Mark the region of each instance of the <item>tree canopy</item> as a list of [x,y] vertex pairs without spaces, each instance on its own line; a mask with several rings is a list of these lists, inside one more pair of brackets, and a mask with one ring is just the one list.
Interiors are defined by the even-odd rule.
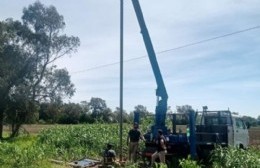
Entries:
[[66,55],[76,52],[80,44],[80,41],[78,37],[68,36],[62,33],[65,27],[65,24],[63,16],[59,14],[54,6],[46,6],[38,1],[23,9],[22,22],[9,19],[0,22],[0,138],[2,138],[2,131],[4,122],[12,124],[13,131],[13,135],[15,135],[21,124],[27,122],[33,118],[37,117],[37,113],[39,109],[39,103],[44,102],[60,102],[64,98],[73,96],[75,91],[74,84],[71,82],[69,72],[65,69],[57,69],[54,63],[56,60]]

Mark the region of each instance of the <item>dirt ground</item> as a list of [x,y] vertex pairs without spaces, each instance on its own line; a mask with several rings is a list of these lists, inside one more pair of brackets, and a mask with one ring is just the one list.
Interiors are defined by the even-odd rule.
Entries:
[[255,146],[260,146],[260,127],[256,127],[254,128],[255,127],[249,129],[249,138],[250,136],[249,141],[250,139],[249,143],[250,145]]
[[[37,134],[42,130],[48,128],[57,126],[55,124],[51,125],[52,124],[25,124],[27,125],[23,125],[21,128],[21,131],[25,133],[33,134]],[[8,126],[4,126],[4,131],[6,132],[10,132],[11,128]]]

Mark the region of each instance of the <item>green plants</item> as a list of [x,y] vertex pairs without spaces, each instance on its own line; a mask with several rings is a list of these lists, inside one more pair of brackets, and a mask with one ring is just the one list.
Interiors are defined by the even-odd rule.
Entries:
[[251,168],[260,168],[260,151],[253,148],[246,149],[248,150],[237,148],[231,147],[221,148],[223,147],[218,147],[213,151],[211,159],[213,166],[213,168],[232,168],[236,167]]
[[[38,136],[37,141],[38,144],[43,144],[50,147],[54,150],[51,153],[53,158],[59,160],[63,160],[70,161],[76,159],[87,157],[94,158],[99,158],[105,147],[106,143],[110,143],[114,144],[115,151],[119,151],[119,124],[84,124],[86,125],[59,126],[48,129],[43,130]],[[123,142],[126,142],[127,133],[129,129],[129,125],[125,125],[123,128]],[[125,157],[128,151],[124,151],[124,155]]]
[[167,165],[164,163],[155,163],[155,168],[167,168]]
[[46,159],[45,150],[44,146],[38,146],[34,143],[35,141],[35,137],[29,136],[23,136],[8,142],[1,142],[0,145],[0,167],[9,168],[32,168],[43,167],[41,163],[45,161]]
[[197,161],[191,159],[190,154],[187,159],[182,159],[178,162],[181,162],[179,163],[182,168],[201,168],[201,167],[197,162]]

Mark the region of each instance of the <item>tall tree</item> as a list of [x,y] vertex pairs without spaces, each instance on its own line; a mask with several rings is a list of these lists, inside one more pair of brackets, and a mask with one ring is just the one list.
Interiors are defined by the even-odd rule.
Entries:
[[[21,24],[21,23],[17,21],[13,21],[12,19],[8,19],[8,20],[0,22],[0,138],[2,138],[3,127],[3,123],[5,116],[5,112],[9,104],[15,100],[19,99],[17,95],[16,98],[14,95],[16,91],[22,92],[28,89],[26,84],[29,77],[31,73],[33,62],[33,58],[29,55],[27,49],[22,45],[28,40],[22,35],[30,33],[29,29]],[[25,101],[25,96],[22,100]]]
[[82,113],[80,119],[80,123],[94,123],[94,120],[91,115],[91,112],[89,104],[87,101],[82,101],[81,100],[80,105],[82,109]]
[[[56,68],[53,64],[53,62],[62,57],[75,51],[79,45],[79,38],[72,36],[69,37],[65,34],[61,34],[62,30],[65,28],[65,24],[63,16],[59,14],[54,6],[47,7],[42,4],[38,1],[23,10],[23,14],[22,18],[23,24],[30,28],[34,35],[29,39],[34,42],[33,45],[27,47],[31,50],[31,54],[35,57],[37,61],[35,62],[34,69],[33,79],[31,80],[32,92],[32,100],[36,100],[44,98],[53,96],[53,94],[45,95],[47,94],[40,94],[45,90],[41,88],[48,88],[49,84],[55,81],[49,76],[59,77],[63,76],[64,80],[66,77],[67,83],[64,84],[67,85],[67,89],[63,89],[62,83],[58,82],[55,88],[61,87],[60,91],[66,91],[65,94],[71,96],[74,94],[73,85],[68,84],[70,83],[68,73],[64,70],[57,71],[53,73],[54,69]],[[47,83],[47,85],[45,84],[48,79],[52,80]]]
[[50,123],[57,123],[59,121],[61,114],[62,104],[63,103],[55,101],[57,102],[49,102],[41,103],[39,109],[39,119],[45,122]]
[[59,121],[59,123],[66,124],[78,124],[80,120],[80,117],[82,113],[82,109],[80,105],[80,104],[73,103],[63,104],[61,111],[62,109],[61,117]]
[[134,107],[134,111],[132,112],[136,112],[139,113],[139,117],[142,118],[143,118],[149,114],[149,113],[146,107],[142,105],[138,105]]
[[[4,111],[8,112],[9,116],[15,115],[10,112],[11,108],[5,109],[7,103],[15,105],[19,105],[20,110],[16,110],[25,117],[19,117],[23,119],[18,122],[18,117],[14,121],[18,125],[14,127],[18,130],[20,125],[33,115],[37,110],[37,103],[47,101],[60,101],[66,96],[70,97],[75,93],[74,85],[70,82],[70,77],[66,69],[58,70],[53,63],[58,59],[68,54],[75,52],[80,43],[78,37],[70,36],[61,33],[65,27],[65,24],[63,16],[59,14],[54,6],[46,7],[38,1],[23,10],[22,23],[10,20],[4,24],[2,21],[0,28],[0,55],[1,53],[0,63],[1,67],[0,78],[0,139],[2,136],[2,132],[4,116]],[[12,119],[14,117],[8,117]]]
[[186,113],[190,111],[190,110],[194,110],[193,109],[191,105],[184,105],[180,106],[176,106],[177,112],[180,113]]
[[[115,111],[114,112],[114,118],[116,122],[119,122],[120,121],[121,111],[119,107],[116,107]],[[125,110],[123,110],[122,117],[124,123],[129,123],[130,121],[130,117]]]
[[100,98],[98,98],[92,97],[89,103],[89,106],[92,112],[92,117],[96,119],[101,119],[103,115],[104,110],[108,109],[107,108],[107,106],[105,100],[104,100]]
[[257,126],[258,125],[257,121],[258,120],[254,118],[249,116],[242,116],[243,121],[247,123],[246,124],[250,125],[251,126]]

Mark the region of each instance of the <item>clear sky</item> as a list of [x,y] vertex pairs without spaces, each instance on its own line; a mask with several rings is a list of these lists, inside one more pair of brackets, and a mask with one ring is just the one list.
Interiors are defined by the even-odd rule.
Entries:
[[[220,0],[216,1],[202,0],[140,0],[141,5],[145,19],[154,47],[169,97],[168,103],[174,112],[177,105],[191,105],[194,109],[202,110],[202,106],[207,105],[210,110],[230,110],[245,115],[256,117],[260,115],[260,27],[260,0]],[[89,101],[91,97],[99,97],[105,100],[108,106],[113,110],[119,106],[119,29],[119,14],[120,0],[40,0],[44,5],[54,5],[65,18],[66,26],[64,33],[80,37],[81,45],[76,53],[63,58],[57,62],[58,67],[67,69],[70,73],[72,81],[76,87],[76,92],[70,101],[72,102]],[[156,84],[147,55],[133,7],[130,0],[125,0],[124,9],[124,109],[131,112],[137,104],[145,105],[150,112],[154,111],[156,103],[156,98],[155,94]],[[0,0],[0,21],[9,18],[20,19],[22,15],[22,9],[36,1],[30,0]],[[251,28],[254,29],[219,38],[194,45],[186,46],[190,44]]]

